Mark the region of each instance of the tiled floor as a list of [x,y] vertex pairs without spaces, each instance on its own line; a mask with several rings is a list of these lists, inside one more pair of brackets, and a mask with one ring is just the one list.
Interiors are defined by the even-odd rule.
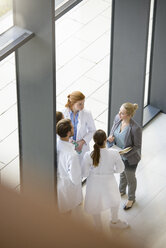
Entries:
[[[82,2],[61,18],[56,23],[56,46],[57,56],[56,60],[57,78],[57,109],[62,110],[67,99],[67,95],[74,90],[81,90],[86,96],[86,102],[85,107],[91,110],[95,121],[96,127],[101,128],[107,131],[108,90],[109,68],[109,51],[110,29],[110,17],[111,11],[110,0],[83,0]],[[166,136],[163,131],[166,123],[166,114],[159,114],[143,131],[143,140],[142,159],[138,167],[137,174],[138,183],[137,194],[137,201],[132,209],[128,212],[124,212],[122,207],[127,197],[123,197],[120,210],[120,217],[127,220],[132,227],[125,231],[117,232],[116,237],[122,236],[131,238],[134,234],[135,239],[141,240],[150,248],[164,248],[166,239],[164,235],[166,231],[166,223],[165,219],[166,213],[166,171],[164,155],[166,142]],[[12,54],[0,63],[0,174],[1,182],[8,185],[13,188],[17,188],[19,184],[18,142],[17,115],[14,54]],[[104,229],[108,236],[113,236],[108,227],[108,212],[103,213]],[[90,220],[89,216],[85,215],[83,216]],[[119,181],[119,175],[115,176]]]
[[[109,211],[105,211],[102,215],[103,223],[103,228],[106,234],[110,237],[120,238],[121,237],[129,239],[129,240],[134,238],[134,242],[141,242],[140,245],[144,245],[148,248],[164,248],[165,246],[166,238],[164,234],[166,231],[166,182],[165,178],[166,176],[165,155],[164,155],[166,143],[166,135],[163,134],[164,127],[166,122],[166,115],[161,113],[153,120],[153,121],[144,128],[143,133],[143,138],[142,159],[138,167],[136,175],[137,175],[137,185],[136,202],[131,210],[127,211],[123,211],[123,205],[127,199],[126,195],[122,197],[121,205],[119,212],[119,217],[124,220],[127,220],[130,225],[130,228],[122,231],[110,231],[109,226],[109,222],[110,218]],[[84,213],[85,218],[92,224],[92,218]],[[117,180],[119,183],[119,175],[116,175]],[[84,189],[85,192],[85,186]]]

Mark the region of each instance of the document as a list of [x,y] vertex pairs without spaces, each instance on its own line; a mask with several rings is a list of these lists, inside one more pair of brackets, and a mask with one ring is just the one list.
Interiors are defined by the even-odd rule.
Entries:
[[122,149],[119,147],[115,145],[114,145],[109,149],[116,150],[120,153],[118,154],[121,154],[122,155],[127,153],[132,150],[132,147],[127,147],[123,149]]

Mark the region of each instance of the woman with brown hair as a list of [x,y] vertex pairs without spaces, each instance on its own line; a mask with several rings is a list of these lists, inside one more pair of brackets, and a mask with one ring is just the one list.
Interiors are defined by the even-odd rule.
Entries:
[[117,183],[115,178],[114,173],[121,173],[124,169],[124,165],[118,152],[110,149],[106,148],[106,139],[107,141],[106,133],[102,130],[97,130],[93,137],[94,143],[94,149],[92,153],[88,152],[84,155],[82,166],[82,173],[84,177],[87,177],[86,191],[85,200],[85,211],[93,216],[94,222],[97,228],[102,228],[101,216],[101,212],[110,208],[112,217],[110,223],[110,227],[123,228],[127,228],[128,224],[125,222],[118,219],[118,213],[120,202],[120,195]]
[[64,116],[62,112],[58,111],[56,111],[56,124],[62,119],[64,119]]
[[84,94],[79,91],[75,91],[70,94],[69,94],[67,98],[68,98],[66,105],[65,104],[66,109],[63,111],[64,117],[70,119],[74,127],[74,134],[72,138],[73,142],[76,146],[76,151],[80,154],[80,158],[82,158],[86,151],[89,151],[89,146],[90,140],[91,140],[96,129],[95,126],[93,118],[91,112],[84,109],[84,106],[85,98]]
[[138,123],[133,120],[132,118],[134,115],[138,107],[138,104],[133,104],[129,102],[123,104],[120,108],[119,113],[115,118],[113,126],[111,130],[110,136],[108,138],[108,146],[111,147],[113,143],[119,147],[123,149],[127,147],[131,147],[132,148],[129,152],[122,155],[122,159],[124,163],[125,167],[125,169],[123,173],[121,173],[120,178],[120,182],[119,189],[122,197],[125,193],[126,195],[126,189],[128,185],[128,202],[124,205],[124,210],[126,210],[130,209],[133,205],[135,201],[135,195],[136,187],[137,183],[135,175],[136,169],[141,157],[142,130]]

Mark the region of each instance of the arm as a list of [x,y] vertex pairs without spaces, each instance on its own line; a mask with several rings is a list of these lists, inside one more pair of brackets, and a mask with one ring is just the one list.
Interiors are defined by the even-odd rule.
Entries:
[[123,172],[125,167],[124,168],[124,164],[118,151],[115,151],[115,160],[114,173],[122,173]]
[[86,143],[84,139],[77,141],[78,146],[74,149],[76,149],[76,151],[81,152],[82,150],[83,145]]
[[76,185],[80,183],[81,181],[81,167],[79,159],[78,155],[79,156],[75,151],[74,155],[73,153],[69,161],[68,173],[71,181],[72,181],[72,183]]
[[90,152],[86,152],[83,158],[82,163],[82,177],[88,177],[89,176],[90,166],[91,166],[90,159]]
[[133,145],[132,146],[132,150],[124,155],[126,156],[124,157],[129,158],[131,156],[132,156],[138,152],[140,149],[141,151],[142,137],[142,131],[141,127],[137,126],[136,127],[131,133],[131,137]]
[[114,144],[114,136],[113,135],[116,128],[116,125],[119,121],[120,120],[119,115],[116,115],[114,120],[113,125],[111,129],[111,131],[109,137],[107,139],[107,147],[109,148],[113,146]]
[[87,120],[86,125],[87,125],[86,127],[87,131],[83,138],[83,139],[87,145],[88,143],[89,145],[90,140],[92,139],[93,135],[96,130],[95,124],[91,113],[89,112],[87,112],[87,118],[86,116]]

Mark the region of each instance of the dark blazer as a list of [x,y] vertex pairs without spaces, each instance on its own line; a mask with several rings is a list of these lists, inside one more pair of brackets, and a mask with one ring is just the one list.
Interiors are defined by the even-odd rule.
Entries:
[[[141,153],[142,137],[142,129],[137,122],[135,122],[131,117],[129,126],[125,139],[125,148],[131,146],[132,148],[133,149],[129,152],[125,154],[125,156],[127,159],[130,165],[132,165],[136,164],[140,161],[141,157]],[[119,115],[116,115],[110,134],[110,135],[114,136],[114,133],[117,128],[120,125],[121,121]],[[110,147],[113,145],[113,141],[112,143],[108,142],[108,147]]]

